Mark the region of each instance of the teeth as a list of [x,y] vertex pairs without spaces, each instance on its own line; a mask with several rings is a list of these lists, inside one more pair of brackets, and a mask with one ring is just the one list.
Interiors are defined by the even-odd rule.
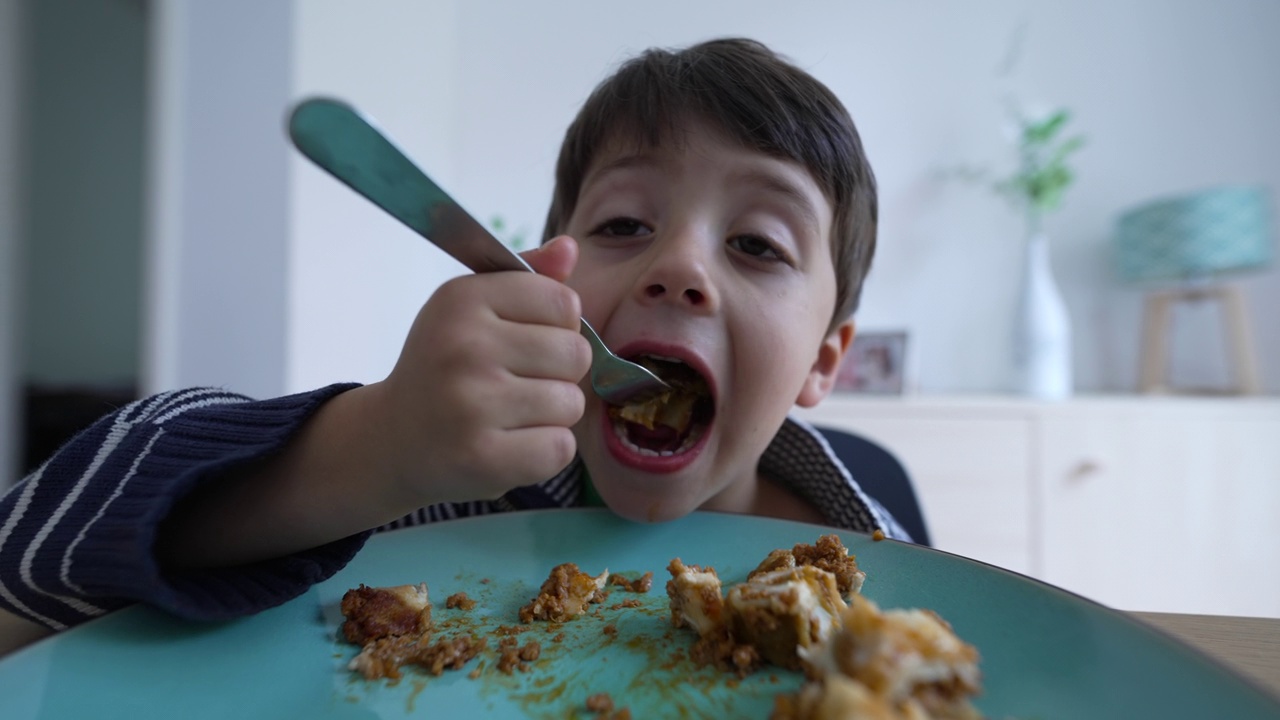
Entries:
[[678,449],[673,451],[669,450],[659,451],[640,447],[631,441],[627,436],[624,421],[614,420],[612,424],[615,435],[626,448],[642,456],[653,457],[670,457],[687,451],[700,439],[704,431],[704,426],[695,426],[682,443]]

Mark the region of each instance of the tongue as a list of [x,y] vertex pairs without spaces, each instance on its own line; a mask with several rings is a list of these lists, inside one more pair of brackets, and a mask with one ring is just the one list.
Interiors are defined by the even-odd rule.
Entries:
[[657,425],[653,429],[649,429],[640,424],[628,422],[626,424],[628,438],[639,447],[655,451],[674,451],[679,448],[684,438],[683,434],[678,432],[673,428],[663,425]]

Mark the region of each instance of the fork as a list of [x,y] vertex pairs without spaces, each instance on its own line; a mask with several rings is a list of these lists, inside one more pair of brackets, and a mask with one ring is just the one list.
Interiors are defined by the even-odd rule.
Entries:
[[[309,98],[298,103],[289,115],[288,130],[292,142],[304,156],[475,272],[508,271],[535,271],[518,255],[498,240],[422,171],[364,115],[346,103],[328,98]],[[648,369],[613,354],[585,319],[580,318],[580,331],[593,348],[590,378],[594,391],[609,404],[624,404],[670,388]]]

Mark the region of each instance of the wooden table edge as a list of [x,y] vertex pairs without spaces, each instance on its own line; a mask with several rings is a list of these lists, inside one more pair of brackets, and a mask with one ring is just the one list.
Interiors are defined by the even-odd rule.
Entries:
[[1128,615],[1193,647],[1248,678],[1280,700],[1280,618],[1204,615],[1127,611]]

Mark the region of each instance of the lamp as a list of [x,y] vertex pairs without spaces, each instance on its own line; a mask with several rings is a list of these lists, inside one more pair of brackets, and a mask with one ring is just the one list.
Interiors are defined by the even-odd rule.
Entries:
[[[1265,267],[1273,258],[1272,214],[1268,189],[1256,186],[1222,186],[1179,197],[1152,201],[1125,212],[1118,218],[1114,240],[1116,264],[1120,275],[1128,281],[1145,284],[1166,281],[1165,289],[1149,291],[1145,303],[1139,381],[1139,390],[1148,393],[1170,390],[1165,381],[1168,338],[1172,310],[1176,303],[1212,300],[1220,303],[1235,383],[1228,391],[1247,394],[1259,392],[1260,384],[1243,297],[1238,287],[1221,281],[1223,275]],[[1176,287],[1168,288],[1169,281],[1175,281]]]

